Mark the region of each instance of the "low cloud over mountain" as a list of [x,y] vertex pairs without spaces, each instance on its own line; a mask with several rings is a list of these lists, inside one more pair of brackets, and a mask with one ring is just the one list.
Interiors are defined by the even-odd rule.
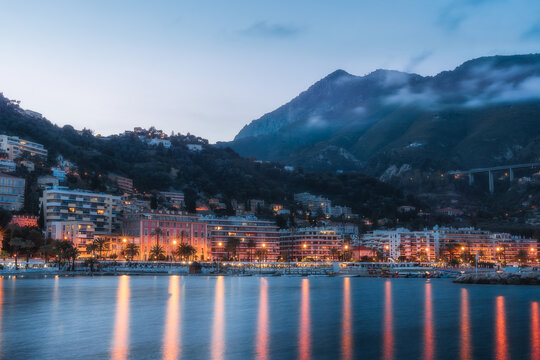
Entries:
[[540,119],[540,55],[525,55],[485,57],[469,61],[451,71],[446,71],[431,77],[389,70],[377,70],[365,76],[354,76],[342,70],[337,70],[316,83],[288,103],[245,126],[229,145],[243,155],[268,160],[277,160],[313,169],[330,170],[358,170],[381,173],[390,165],[400,166],[405,163],[418,167],[435,166],[441,168],[479,166],[513,160],[502,157],[511,148],[516,160],[535,157],[540,131],[537,125]]

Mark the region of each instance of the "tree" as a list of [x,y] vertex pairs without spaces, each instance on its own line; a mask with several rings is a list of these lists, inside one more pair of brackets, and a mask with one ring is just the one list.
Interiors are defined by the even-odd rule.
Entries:
[[331,256],[332,260],[334,260],[339,257],[340,253],[340,251],[336,248],[332,248],[331,251]]
[[71,241],[67,240],[61,240],[55,242],[54,247],[55,247],[59,257],[59,266],[67,261],[68,266],[72,271],[74,268],[75,261],[79,254],[78,250]]
[[255,240],[250,238],[247,242],[247,246],[249,255],[249,259],[250,263],[252,261],[253,249],[257,248],[256,247],[256,242]]
[[230,237],[227,241],[226,248],[227,253],[232,253],[233,255],[233,261],[236,257],[237,249],[239,247],[240,243],[240,239],[235,237],[231,238]]
[[155,261],[164,260],[165,258],[165,254],[164,250],[162,246],[155,244],[157,245],[152,246],[151,250],[150,251],[150,259],[151,261]]
[[52,256],[56,255],[56,251],[54,247],[51,242],[46,243],[48,244],[43,245],[39,248],[39,252],[44,256],[46,264],[47,263],[49,262],[49,257]]
[[[10,246],[14,249],[15,253],[15,268],[17,271],[18,267],[18,258],[19,252],[24,251],[22,252],[27,253],[33,246],[34,248],[34,244],[32,241],[28,240],[18,237],[13,237],[10,242]],[[26,265],[28,268],[28,261],[27,259],[27,265]]]
[[266,249],[257,249],[255,253],[256,257],[261,261],[266,261],[268,253],[268,250]]
[[131,262],[135,256],[139,255],[139,248],[136,244],[130,243],[129,245],[128,243],[123,251],[123,255],[127,257],[129,260]]
[[186,260],[184,259],[190,260],[191,257],[196,254],[197,250],[191,245],[184,243],[182,243],[178,245],[178,247],[174,250],[173,254],[177,256],[183,260]]
[[160,235],[161,237],[163,234],[163,232],[161,228],[158,227],[152,231],[152,236],[153,234],[156,238],[156,246],[159,246]]
[[528,256],[528,252],[525,250],[519,250],[516,255],[515,260],[516,261],[520,263],[523,263],[527,261]]
[[86,245],[86,251],[92,255],[92,257],[95,257],[95,253],[98,249],[98,246],[95,241]]
[[106,246],[107,242],[105,238],[96,238],[93,242],[94,247],[95,245],[95,250],[93,251],[97,250],[98,252],[98,258],[102,258],[102,253]]

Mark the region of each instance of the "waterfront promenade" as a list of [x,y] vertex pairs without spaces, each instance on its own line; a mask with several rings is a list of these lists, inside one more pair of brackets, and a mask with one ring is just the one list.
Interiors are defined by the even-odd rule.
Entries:
[[[73,267],[66,264],[59,266],[55,263],[47,262],[40,259],[32,259],[28,263],[19,261],[17,270],[13,259],[8,259],[0,262],[1,267],[0,275],[30,276],[65,275],[170,275],[220,275],[243,276],[261,275],[270,276],[344,276],[402,278],[418,277],[431,278],[447,277],[456,278],[465,274],[494,274],[503,271],[497,267],[490,268],[486,267],[479,268],[469,267],[448,267],[440,264],[422,263],[350,262],[194,262],[190,261],[168,262],[138,262],[116,261],[100,261],[90,265],[83,261],[76,261]],[[522,270],[540,274],[537,268],[526,268]],[[517,268],[511,268],[515,271],[522,271]]]

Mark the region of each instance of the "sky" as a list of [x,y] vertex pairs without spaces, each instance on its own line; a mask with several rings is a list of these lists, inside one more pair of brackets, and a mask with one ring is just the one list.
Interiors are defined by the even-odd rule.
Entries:
[[87,128],[103,135],[119,133],[137,126],[146,127],[154,126],[167,132],[189,133],[206,138],[211,142],[232,140],[243,126],[289,101],[318,80],[337,69],[343,69],[354,75],[363,75],[381,68],[431,75],[454,68],[466,60],[480,56],[534,53],[540,52],[540,0],[365,0],[361,1],[273,0],[156,1],[0,0],[0,91],[8,98],[21,101],[21,107],[42,113],[46,118],[61,126],[68,124],[78,129]]

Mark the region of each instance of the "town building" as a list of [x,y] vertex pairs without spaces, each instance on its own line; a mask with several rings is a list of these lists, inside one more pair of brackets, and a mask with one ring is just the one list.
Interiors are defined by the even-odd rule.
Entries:
[[183,207],[185,203],[185,197],[183,192],[177,191],[173,191],[165,192],[163,191],[159,193],[161,197],[165,200],[166,205],[179,209]]
[[133,193],[133,180],[129,178],[114,174],[109,174],[109,176],[108,176],[111,181],[115,182],[119,190],[129,194]]
[[329,228],[308,228],[288,229],[280,231],[280,250],[282,258],[289,261],[301,261],[304,259],[309,259],[315,261],[329,261],[335,258],[338,251],[348,251],[348,245],[344,244],[343,238],[335,229]]
[[[233,254],[227,250],[227,243],[233,239],[239,239],[239,245],[236,251],[237,260],[242,261],[256,260],[263,261],[277,261],[280,253],[279,234],[278,227],[271,221],[257,219],[255,216],[217,218],[212,216],[208,216],[200,219],[208,225],[208,234],[211,245],[211,251],[213,260],[221,260],[232,258]],[[253,247],[248,246],[253,243]]]
[[15,172],[16,168],[16,163],[10,160],[9,160],[4,159],[0,160],[0,171],[3,172]]
[[86,246],[94,241],[95,229],[94,223],[89,221],[52,221],[46,228],[46,236],[55,240],[67,240],[73,243],[74,245],[79,251],[83,257],[89,255],[86,251]]
[[21,227],[38,227],[38,218],[37,216],[27,215],[14,215],[11,220],[9,224],[11,225],[15,225]]
[[52,168],[52,176],[58,179],[59,182],[63,182],[66,180],[67,174],[65,170],[58,168]]
[[186,147],[191,151],[196,151],[196,152],[204,150],[202,144],[186,144]]
[[45,224],[48,228],[53,222],[66,221],[93,222],[96,234],[107,234],[120,233],[121,229],[121,210],[122,202],[120,197],[101,193],[96,193],[80,190],[70,190],[66,187],[56,187],[43,190],[43,197],[41,198]]
[[312,214],[316,214],[320,212],[321,214],[330,216],[332,212],[332,202],[328,199],[321,196],[318,196],[305,192],[301,193],[294,194],[294,201],[298,203],[308,210]]
[[55,187],[59,185],[59,179],[51,175],[46,175],[38,177],[37,181],[38,187],[42,190],[49,188]]
[[16,137],[17,136],[0,135],[0,150],[4,152],[8,155],[8,159],[13,160],[21,156],[26,152],[32,156],[38,156],[46,158],[48,153],[43,145]]
[[359,245],[358,246],[354,246],[351,248],[352,254],[352,260],[357,261],[359,261],[367,259],[374,261],[377,255],[376,252],[372,249],[365,246]]
[[443,228],[435,227],[431,230],[417,231],[410,231],[404,228],[392,230],[376,230],[363,235],[360,239],[360,244],[373,249],[383,255],[395,259],[404,259],[412,261],[439,261],[444,254],[460,259],[466,255],[474,257],[478,254],[479,261],[492,262],[497,262],[502,260],[511,262],[515,260],[519,254],[526,253],[529,261],[534,263],[538,256],[538,245],[536,239],[523,238],[504,233],[497,233],[471,228]]
[[0,173],[0,207],[7,210],[14,211],[19,211],[23,207],[24,201],[25,183],[25,179],[16,177],[2,173]]
[[173,258],[173,253],[179,244],[184,243],[191,245],[196,249],[195,259],[200,260],[207,260],[211,258],[211,250],[210,243],[208,239],[207,224],[200,220],[198,216],[190,215],[186,213],[173,211],[148,211],[143,213],[125,214],[123,224],[123,235],[134,239],[138,239],[138,245],[140,245],[140,260],[146,260],[150,258],[150,251],[153,246],[158,244],[162,246],[166,257]]

